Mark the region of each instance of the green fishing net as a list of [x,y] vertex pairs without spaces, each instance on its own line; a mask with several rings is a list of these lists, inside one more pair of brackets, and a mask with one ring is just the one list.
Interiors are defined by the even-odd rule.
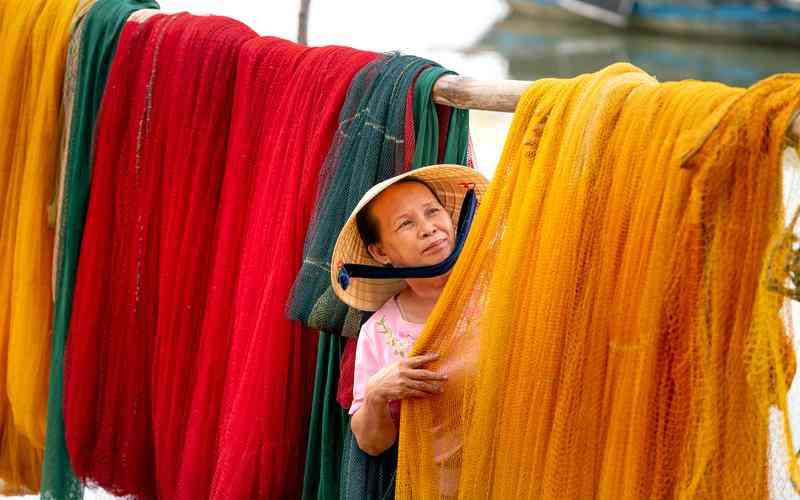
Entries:
[[74,72],[65,75],[65,91],[71,106],[71,110],[62,176],[63,182],[57,239],[58,245],[56,268],[54,319],[49,387],[47,427],[41,490],[42,499],[75,500],[83,497],[83,486],[73,475],[66,447],[62,404],[64,348],[69,324],[77,264],[88,200],[90,178],[91,150],[95,123],[108,74],[121,30],[129,15],[139,9],[158,9],[158,4],[151,0],[97,0],[77,26],[70,44],[69,54]]

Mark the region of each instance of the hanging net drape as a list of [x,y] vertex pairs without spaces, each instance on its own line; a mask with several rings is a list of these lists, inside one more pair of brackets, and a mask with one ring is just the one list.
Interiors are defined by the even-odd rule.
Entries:
[[[776,76],[745,90],[694,81],[660,84],[633,66],[620,64],[570,80],[544,79],[533,84],[520,100],[491,188],[483,200],[465,248],[414,350],[435,351],[443,356],[430,367],[448,372],[443,396],[403,402],[397,488],[397,498],[767,498],[769,493],[768,424],[771,405],[785,417],[793,354],[781,318],[782,298],[764,287],[767,255],[783,228],[780,159],[785,128],[800,103],[800,76]],[[788,425],[781,454],[799,479]]]
[[[281,498],[298,494],[301,488],[317,343],[316,335],[284,317],[285,303],[302,256],[302,247],[316,192],[320,169],[336,129],[338,115],[353,75],[377,55],[342,47],[310,48],[266,36],[246,43],[240,52],[234,113],[227,167],[233,172],[230,181],[226,174],[223,198],[231,204],[233,227],[219,224],[211,294],[223,304],[206,312],[199,366],[226,365],[224,379],[198,381],[194,394],[186,448],[177,495],[182,498],[238,498]],[[250,188],[233,185],[249,176],[253,180]],[[236,194],[245,192],[248,205],[243,207]],[[247,169],[237,166],[245,157],[252,163]],[[199,431],[217,426],[210,435]],[[217,284],[226,283],[228,290],[218,289]],[[229,233],[235,227],[243,236]]]
[[53,195],[57,170],[61,127],[61,102],[67,50],[78,0],[33,0],[0,3],[0,74],[3,90],[0,96],[0,277],[0,370],[0,493],[32,492],[39,490],[45,437],[52,301],[52,274],[53,230],[48,215],[48,205]]
[[63,416],[63,357],[71,310],[75,276],[86,211],[92,159],[91,148],[94,138],[94,127],[108,73],[114,54],[119,34],[126,19],[133,11],[143,8],[157,8],[156,2],[143,0],[99,0],[83,3],[80,10],[83,15],[72,35],[64,84],[64,101],[65,127],[57,200],[58,211],[54,251],[54,289],[55,293],[54,320],[49,386],[47,433],[41,490],[44,498],[68,500],[81,498],[83,487],[73,474],[65,442]]
[[[430,90],[435,80],[447,72],[435,63],[415,56],[389,54],[360,73],[353,82],[339,118],[340,126],[330,153],[325,160],[319,198],[305,244],[303,266],[296,276],[289,306],[289,316],[322,331],[356,335],[360,326],[361,313],[346,307],[330,289],[329,261],[338,232],[363,194],[376,183],[407,170],[412,166],[422,166],[446,160],[454,163],[465,162],[468,127],[466,110],[457,110],[450,114],[450,109],[442,107],[443,118],[439,116],[430,96]],[[421,90],[419,99],[414,100],[415,82],[422,72],[429,83],[428,91]],[[424,148],[414,148],[415,117],[427,142]],[[450,149],[439,154],[440,122],[447,124],[454,122],[454,127],[445,126],[441,135],[443,144],[449,144]],[[405,112],[414,107],[414,114]]]
[[225,156],[238,52],[243,43],[257,35],[240,22],[218,16],[156,16],[143,23],[129,22],[124,29],[111,72],[99,122],[92,189],[75,292],[67,355],[65,417],[70,454],[77,475],[116,494],[174,498],[191,393],[186,389],[193,385],[196,348],[208,280],[208,265]]

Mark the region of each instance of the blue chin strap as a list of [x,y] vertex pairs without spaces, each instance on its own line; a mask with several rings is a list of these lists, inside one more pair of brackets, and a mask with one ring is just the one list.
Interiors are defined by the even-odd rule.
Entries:
[[466,194],[461,207],[454,250],[446,259],[436,265],[413,267],[398,268],[357,264],[343,264],[340,268],[338,274],[338,281],[342,289],[347,289],[352,278],[375,279],[397,279],[420,278],[430,278],[442,275],[450,271],[456,262],[465,242],[477,208],[477,198],[474,189],[470,189]]

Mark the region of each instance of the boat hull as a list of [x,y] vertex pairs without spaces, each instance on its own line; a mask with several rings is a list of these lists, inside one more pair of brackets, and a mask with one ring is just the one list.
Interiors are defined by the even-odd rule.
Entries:
[[[781,6],[762,7],[747,5],[721,5],[655,2],[656,1],[638,1],[634,5],[622,28],[626,30],[652,32],[686,37],[796,46],[800,45],[800,12]],[[558,20],[573,23],[583,23],[598,24],[596,21],[580,15],[567,8],[557,0],[507,0],[513,10],[540,20]]]

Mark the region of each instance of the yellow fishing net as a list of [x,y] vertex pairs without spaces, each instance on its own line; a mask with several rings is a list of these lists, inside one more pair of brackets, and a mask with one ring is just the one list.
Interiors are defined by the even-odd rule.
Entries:
[[[788,426],[786,397],[793,370],[793,353],[781,312],[784,299],[765,287],[768,250],[780,240],[783,223],[781,156],[784,131],[800,101],[800,75],[776,76],[745,90],[695,81],[662,84],[631,65],[619,64],[569,80],[545,79],[532,84],[519,103],[498,168],[455,269],[414,350],[439,352],[442,358],[432,368],[445,370],[449,377],[443,396],[403,402],[397,484],[397,498],[589,499],[693,498],[767,499],[775,467],[788,465],[796,482],[800,477]],[[780,464],[770,464],[769,411],[782,415]]]
[[12,0],[0,2],[0,155],[0,304],[0,493],[35,491],[39,485],[44,444],[51,323],[51,269],[54,231],[48,221],[48,204],[54,191],[61,129],[60,114],[63,75],[71,23],[78,0]]

